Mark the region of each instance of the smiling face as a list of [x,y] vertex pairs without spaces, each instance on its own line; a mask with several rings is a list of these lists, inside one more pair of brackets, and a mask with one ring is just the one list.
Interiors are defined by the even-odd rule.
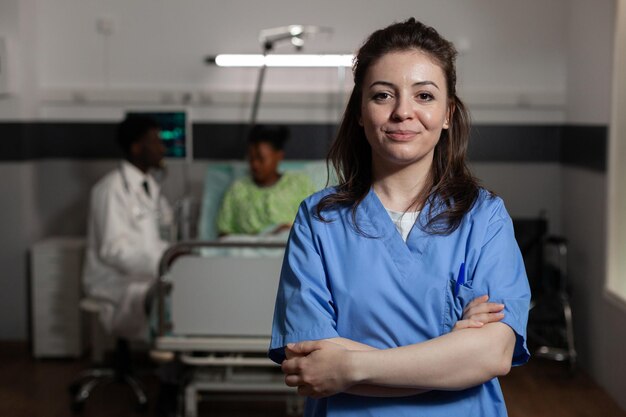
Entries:
[[363,126],[366,138],[372,149],[372,162],[375,169],[384,166],[398,168],[418,163],[427,171],[432,163],[434,150],[443,129],[447,129],[449,125],[449,110],[447,96],[446,78],[440,66],[426,54],[418,50],[407,50],[388,53],[379,59],[367,70],[362,87],[360,125]]

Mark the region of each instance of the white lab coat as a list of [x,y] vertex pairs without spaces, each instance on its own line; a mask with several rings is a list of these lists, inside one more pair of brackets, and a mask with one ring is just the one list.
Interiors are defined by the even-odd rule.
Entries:
[[[150,175],[146,175],[130,163],[123,161],[118,168],[104,177],[93,187],[91,195],[86,256],[83,275],[83,281],[86,294],[91,297],[105,301],[100,316],[103,325],[110,334],[131,339],[146,337],[147,321],[144,310],[144,301],[147,290],[157,277],[159,260],[169,243],[161,238],[159,230],[172,224],[172,211],[165,198],[161,195],[159,186]],[[142,184],[144,180],[148,181],[150,196],[145,192]]]

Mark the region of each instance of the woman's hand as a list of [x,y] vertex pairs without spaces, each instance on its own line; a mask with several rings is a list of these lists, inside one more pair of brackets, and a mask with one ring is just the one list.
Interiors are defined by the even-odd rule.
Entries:
[[474,299],[468,304],[464,310],[462,320],[457,321],[452,331],[455,331],[468,328],[479,328],[488,323],[497,322],[504,318],[504,312],[503,314],[504,305],[496,303],[488,303],[489,295],[484,295]]
[[286,385],[298,388],[298,394],[318,399],[346,391],[352,385],[349,356],[350,351],[341,345],[325,340],[318,341],[307,341],[294,344],[288,344],[285,350],[287,359],[282,363],[281,368],[285,376]]

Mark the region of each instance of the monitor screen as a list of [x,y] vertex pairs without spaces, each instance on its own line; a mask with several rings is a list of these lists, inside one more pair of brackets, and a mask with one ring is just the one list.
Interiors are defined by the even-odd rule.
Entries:
[[140,115],[149,117],[155,120],[160,125],[160,137],[166,149],[166,158],[179,158],[183,159],[189,156],[188,154],[189,132],[187,116],[186,111],[129,111],[126,115]]

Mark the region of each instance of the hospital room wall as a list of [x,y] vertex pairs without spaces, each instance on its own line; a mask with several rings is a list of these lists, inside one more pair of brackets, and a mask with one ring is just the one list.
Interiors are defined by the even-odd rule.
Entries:
[[17,163],[3,162],[0,166],[0,192],[2,196],[0,227],[0,293],[0,339],[10,339],[24,340],[27,334],[27,298],[26,294],[27,284],[27,263],[26,250],[40,235],[37,225],[36,204],[36,190],[33,186],[36,162],[21,162]]
[[[9,58],[11,94],[0,96],[0,120],[16,125],[2,128],[0,186],[3,197],[0,231],[0,339],[24,339],[28,338],[27,253],[34,242],[50,235],[79,235],[84,234],[88,188],[116,163],[108,154],[97,157],[98,149],[88,159],[69,153],[44,157],[23,150],[40,144],[25,139],[42,121],[63,129],[66,122],[117,122],[127,107],[178,107],[182,102],[161,91],[193,91],[193,100],[188,107],[195,123],[245,123],[249,113],[250,94],[256,80],[256,70],[221,70],[202,63],[203,56],[219,52],[256,52],[258,29],[299,22],[331,26],[336,30],[332,38],[319,37],[307,44],[307,51],[343,52],[353,50],[371,30],[414,14],[440,29],[443,34],[458,42],[462,50],[459,65],[464,94],[478,123],[500,126],[512,132],[517,125],[561,125],[564,119],[565,35],[567,0],[552,1],[530,0],[524,3],[477,0],[460,2],[422,1],[418,10],[413,0],[395,0],[393,9],[383,2],[367,2],[368,13],[358,14],[364,3],[359,0],[338,3],[330,0],[316,2],[275,0],[263,2],[190,0],[183,2],[126,1],[4,0],[0,3],[0,35],[13,45]],[[512,215],[533,216],[545,209],[554,228],[559,231],[560,164],[557,157],[550,160],[516,160],[487,157],[472,164],[486,185],[504,196]],[[260,120],[290,123],[327,123],[336,121],[342,97],[319,102],[289,106],[289,100],[315,96],[310,91],[318,89],[322,98],[340,88],[338,72],[297,72],[298,78],[282,70],[269,71]],[[174,166],[165,187],[171,200],[180,196],[181,170]],[[113,18],[114,31],[108,44],[96,31],[97,18]],[[206,161],[193,162],[190,176],[196,190],[200,190]],[[93,90],[109,92],[103,103],[100,95],[91,102]],[[201,92],[209,92],[209,100],[197,99]],[[222,95],[227,86],[241,90]],[[90,134],[77,138],[90,142]],[[506,148],[506,132],[501,141]],[[43,135],[37,141],[51,140]],[[525,143],[520,137],[515,146]]]
[[[562,172],[562,221],[563,233],[569,240],[569,274],[574,289],[573,306],[577,346],[583,366],[612,396],[626,410],[626,399],[623,388],[626,377],[626,360],[623,355],[626,350],[626,310],[623,304],[616,304],[605,292],[605,276],[607,221],[607,179],[606,152],[608,146],[604,145],[605,160],[604,169],[593,167],[582,167],[566,162]],[[609,139],[585,135],[582,126],[608,126],[610,121],[612,84],[611,66],[598,65],[599,62],[613,62],[614,26],[617,2],[609,0],[590,2],[583,0],[573,0],[570,12],[568,82],[568,123],[570,129],[563,139],[564,151],[574,148],[593,153],[599,139]],[[626,2],[622,1],[621,12],[626,13]]]
[[[253,3],[189,1],[175,6],[184,12],[173,20],[180,23],[171,28],[158,18],[133,23],[135,32],[127,34],[126,2],[44,2],[40,0],[8,0],[0,4],[0,31],[18,44],[22,75],[16,87],[20,94],[0,100],[0,118],[6,120],[42,121],[58,123],[81,121],[117,121],[127,103],[89,103],[89,94],[74,96],[88,101],[74,103],[51,93],[57,91],[106,89],[107,82],[115,88],[140,89],[209,90],[233,83],[250,92],[256,78],[256,71],[226,71],[204,66],[201,61],[205,54],[228,51],[247,52],[257,50],[256,38],[258,29],[299,21],[333,26],[337,31],[332,39],[333,51],[351,50],[373,29],[417,12],[413,0],[396,1],[398,8],[390,8],[379,2],[371,4],[372,12],[364,14],[361,24],[344,25],[356,9],[362,9],[362,2],[307,2],[297,13],[292,2],[271,1],[260,9]],[[477,123],[515,129],[514,125],[561,125],[565,120],[564,98],[565,94],[568,1],[562,0],[547,3],[539,0],[522,3],[488,0],[448,3],[433,0],[420,3],[419,16],[464,46],[459,67],[467,98]],[[46,236],[63,234],[78,235],[84,234],[88,189],[98,178],[117,163],[108,157],[85,159],[69,156],[52,158],[1,162],[0,189],[12,197],[3,204],[1,229],[13,231],[0,237],[1,260],[0,291],[0,339],[27,339],[26,252],[33,242]],[[509,160],[496,157],[477,160],[471,164],[485,185],[503,195],[512,216],[532,217],[545,210],[555,233],[561,231],[561,192],[567,191],[562,182],[562,165],[558,156],[550,160]],[[114,48],[109,75],[103,73],[103,40],[95,34],[95,19],[100,16],[115,17],[117,42],[126,34],[134,39],[143,31],[147,35],[141,38],[151,62],[134,62],[123,49]],[[250,110],[238,102],[225,106],[220,104],[218,93],[216,105],[191,103],[190,112],[197,122],[245,122]],[[320,110],[321,106],[288,108],[279,104],[260,109],[262,120],[302,123],[309,114],[318,122],[326,123],[338,113]],[[310,86],[280,83],[289,79],[282,70],[268,73],[267,100],[284,89],[296,91]],[[174,166],[164,189],[171,199],[179,197],[182,171]],[[206,161],[199,160],[192,164],[190,178],[196,190],[200,189]],[[336,74],[310,77],[328,90],[337,89]],[[256,16],[257,27],[247,28],[248,19],[227,19],[226,13],[240,14],[238,8]],[[161,54],[155,56],[149,36],[163,30]],[[173,2],[136,1],[130,7],[175,7]],[[88,35],[83,36],[73,19],[78,19]],[[179,49],[187,55],[162,58]],[[190,59],[198,64],[192,67],[177,67]],[[117,99],[128,98],[126,89]],[[179,42],[188,42],[185,48],[178,48]],[[505,147],[508,135],[504,134],[501,140]],[[183,78],[171,78],[173,74],[183,74]],[[236,34],[224,36],[231,28]],[[179,24],[191,18],[189,25]],[[138,75],[135,67],[145,70]],[[321,48],[328,48],[320,38]]]
[[[0,205],[0,321],[0,340],[25,340],[28,335],[27,275],[28,271],[27,253],[30,246],[42,236],[37,213],[37,189],[34,187],[38,161],[13,158],[7,150],[24,144],[16,144],[16,140],[13,136],[0,135],[0,193],[2,197]],[[0,93],[0,120],[13,122],[15,126],[19,126],[22,120],[32,120],[36,117],[38,92],[36,32],[33,22],[37,15],[37,7],[36,0],[1,0],[0,5],[0,36],[6,41],[7,55],[2,57],[2,71],[9,72],[5,88]]]
[[[513,2],[493,0],[442,1],[432,0],[393,0],[393,8],[382,2],[350,0],[338,3],[332,0],[305,1],[267,0],[261,3],[247,0],[188,0],[181,2],[138,0],[131,2],[116,0],[106,2],[63,0],[53,2],[26,0],[38,2],[37,21],[39,46],[40,84],[45,104],[65,99],[65,93],[79,90],[83,105],[90,100],[90,90],[108,89],[111,98],[115,92],[125,93],[134,90],[170,91],[169,102],[175,105],[180,91],[190,91],[189,101],[217,110],[225,93],[235,91],[249,92],[255,87],[257,70],[221,68],[204,64],[204,57],[221,53],[259,53],[258,33],[260,29],[300,22],[333,28],[332,35],[321,34],[305,40],[304,52],[352,52],[371,31],[395,21],[415,16],[434,26],[459,46],[462,55],[459,61],[461,84],[477,100],[510,100],[528,105],[550,104],[563,98],[565,85],[563,75],[565,68],[564,35],[566,0]],[[265,91],[333,92],[350,84],[339,83],[336,70],[272,69],[265,80]],[[111,33],[107,35],[96,29],[96,21],[112,23]],[[291,44],[276,45],[276,53],[293,52]],[[54,117],[58,113],[44,109],[44,116]]]

